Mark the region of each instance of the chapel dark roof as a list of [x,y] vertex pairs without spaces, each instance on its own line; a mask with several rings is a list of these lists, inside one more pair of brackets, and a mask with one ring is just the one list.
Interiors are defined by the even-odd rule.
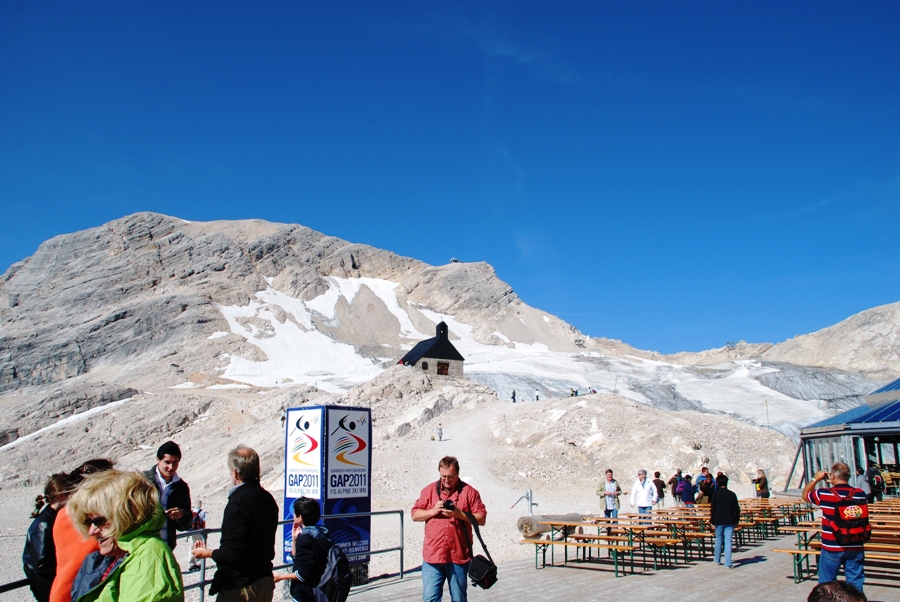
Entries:
[[443,360],[453,360],[464,361],[463,357],[449,340],[447,323],[441,321],[436,328],[436,336],[420,342],[403,357],[398,363],[406,365],[416,365],[420,359],[425,358]]

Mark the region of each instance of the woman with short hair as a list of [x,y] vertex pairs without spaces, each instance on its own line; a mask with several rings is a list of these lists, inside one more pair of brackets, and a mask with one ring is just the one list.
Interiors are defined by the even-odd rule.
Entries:
[[110,459],[96,458],[82,463],[68,474],[68,487],[61,495],[62,504],[52,528],[52,532],[56,553],[56,574],[50,591],[49,602],[72,602],[71,593],[74,580],[87,556],[97,550],[97,541],[91,537],[84,537],[74,525],[65,503],[87,475],[111,469],[114,465]]
[[141,473],[110,470],[86,478],[67,505],[74,523],[82,533],[92,536],[98,541],[99,550],[86,558],[72,588],[73,598],[79,602],[127,602],[183,602],[184,596],[180,569],[170,549],[159,537],[159,532],[166,519],[155,487]]

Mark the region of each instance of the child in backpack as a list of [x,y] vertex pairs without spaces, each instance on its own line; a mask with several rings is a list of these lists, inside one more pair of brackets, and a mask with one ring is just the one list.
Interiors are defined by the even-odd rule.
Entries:
[[293,567],[291,573],[275,574],[274,581],[292,580],[290,588],[292,598],[296,602],[317,602],[315,591],[326,568],[328,551],[334,543],[328,536],[327,528],[316,525],[322,515],[318,500],[302,497],[294,501],[293,506],[294,520],[292,530],[292,547]]
[[695,491],[691,481],[693,476],[689,475],[685,475],[683,480],[677,487],[681,487],[681,499],[686,507],[694,507],[695,497]]

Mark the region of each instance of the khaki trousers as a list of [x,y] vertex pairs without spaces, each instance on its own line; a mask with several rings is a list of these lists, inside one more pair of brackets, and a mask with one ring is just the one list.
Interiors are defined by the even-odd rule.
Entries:
[[257,580],[245,587],[222,591],[216,597],[217,602],[272,602],[274,591],[274,580],[272,574]]

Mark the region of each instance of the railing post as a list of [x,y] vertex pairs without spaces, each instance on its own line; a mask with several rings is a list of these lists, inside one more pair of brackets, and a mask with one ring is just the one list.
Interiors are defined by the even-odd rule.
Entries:
[[405,548],[404,519],[404,511],[400,509],[400,552],[399,550],[400,558],[400,579],[402,580],[404,576],[404,552]]

